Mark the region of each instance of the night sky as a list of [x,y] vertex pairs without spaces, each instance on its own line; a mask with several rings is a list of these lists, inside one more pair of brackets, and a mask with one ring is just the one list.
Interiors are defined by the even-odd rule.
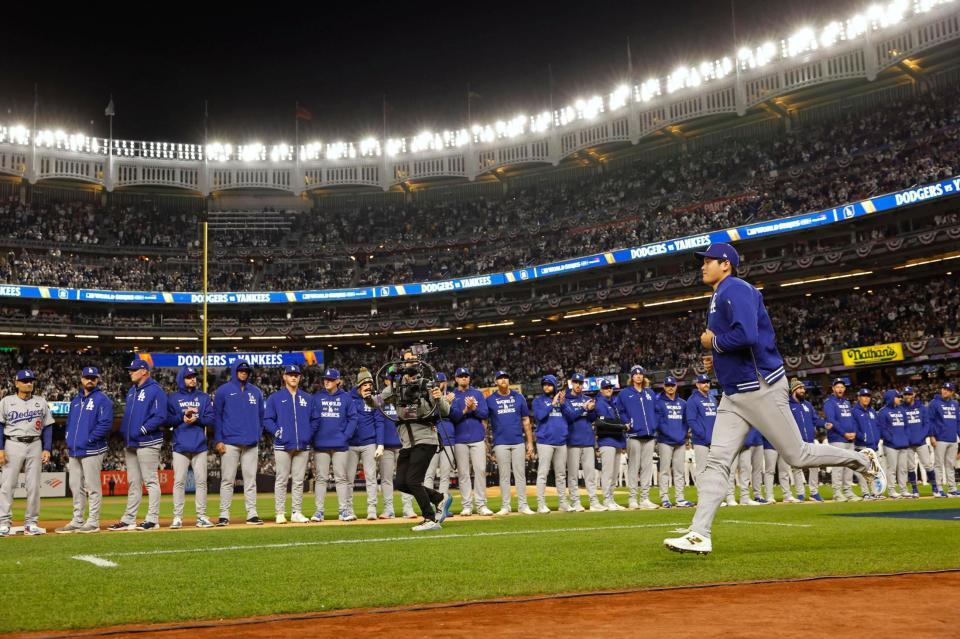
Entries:
[[[554,104],[559,107],[583,95],[606,92],[626,77],[629,36],[637,80],[666,75],[681,63],[694,64],[733,53],[730,1],[676,0],[671,2],[491,3],[319,3],[280,15],[270,13],[289,4],[255,3],[222,18],[186,18],[199,4],[123,24],[125,13],[162,11],[161,3],[128,4],[122,11],[99,7],[85,13],[44,16],[7,9],[0,50],[0,123],[31,125],[35,82],[39,89],[39,126],[106,136],[108,124],[103,112],[112,92],[115,103],[114,136],[119,138],[185,142],[203,142],[203,100],[209,103],[208,138],[236,143],[294,141],[294,104],[297,100],[314,114],[311,122],[301,122],[301,139],[350,140],[382,133],[382,94],[391,106],[388,125],[390,136],[462,126],[466,119],[466,86],[482,97],[472,102],[475,123],[546,109],[549,103],[548,65],[552,65]],[[848,0],[735,0],[737,42],[756,45],[768,38],[790,35],[797,27],[850,17],[866,4]]]

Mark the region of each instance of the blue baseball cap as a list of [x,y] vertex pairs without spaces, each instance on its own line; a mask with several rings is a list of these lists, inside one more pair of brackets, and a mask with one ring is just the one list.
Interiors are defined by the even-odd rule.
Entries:
[[705,251],[697,252],[694,254],[698,259],[709,258],[729,261],[734,268],[738,267],[740,260],[739,255],[732,245],[725,243],[714,243],[709,245]]
[[197,376],[197,372],[195,368],[191,367],[186,367],[188,368],[185,368],[183,376],[184,378],[195,377]]
[[83,367],[81,375],[82,377],[93,378],[99,378],[100,374],[97,367]]
[[439,382],[444,382],[448,381],[446,374],[442,372],[438,372],[436,375],[436,381]]
[[570,376],[570,381],[575,382],[584,382],[585,380],[584,375],[580,373],[574,373],[574,374]]
[[462,376],[470,377],[471,375],[468,369],[464,367],[461,367],[456,369],[455,373],[455,377],[464,377]]
[[22,381],[20,382],[30,381],[34,381],[36,378],[35,374],[29,369],[22,369],[16,373],[16,381]]
[[710,383],[710,379],[707,375],[703,374],[699,374],[696,378],[696,382],[699,383]]
[[663,382],[664,387],[665,386],[675,386],[677,385],[677,381],[675,377],[671,376],[666,376]]
[[542,377],[541,382],[541,386],[548,384],[552,385],[555,389],[558,385],[558,379],[553,375],[549,374]]
[[600,388],[603,389],[610,389],[615,388],[615,384],[611,381],[607,379],[605,379],[601,381]]
[[914,388],[910,386],[906,386],[903,390],[902,392],[904,395],[911,394],[915,394],[915,392]]
[[495,374],[495,380],[497,380],[503,378],[509,379],[509,375],[506,371],[502,370],[498,370]]
[[238,360],[236,367],[236,371],[244,371],[251,372],[252,368],[248,362],[244,360]]
[[861,388],[858,392],[858,396],[871,396],[871,392],[869,389],[865,388]]
[[645,374],[645,368],[639,365],[633,365],[630,370],[631,377],[634,374],[640,373],[641,374]]
[[334,368],[329,368],[325,370],[323,377],[324,379],[335,380],[339,380],[341,376],[339,371]]
[[847,385],[844,379],[840,378],[835,378],[832,382],[832,386],[839,384]]
[[127,367],[127,371],[142,370],[149,370],[149,364],[144,360],[137,358],[132,361]]
[[943,389],[953,391],[955,390],[955,387],[953,383],[949,382],[944,382],[941,387],[941,389]]
[[301,374],[301,370],[299,366],[294,364],[284,366],[283,374],[292,374],[299,375]]

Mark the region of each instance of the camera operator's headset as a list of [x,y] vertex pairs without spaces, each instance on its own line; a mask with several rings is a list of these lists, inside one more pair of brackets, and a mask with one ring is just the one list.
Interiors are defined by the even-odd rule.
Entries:
[[[405,373],[404,369],[416,368],[416,377],[428,380],[428,388],[433,389],[436,378],[436,371],[432,366],[418,358],[413,360],[395,360],[387,362],[378,370],[374,380],[375,391],[378,396],[385,390],[384,379],[390,378],[393,398],[403,397],[403,389],[413,385],[404,382]],[[398,413],[396,422],[398,426],[415,422],[432,422],[436,424],[441,418],[439,411],[439,402],[435,403],[431,402],[432,410],[428,415],[412,420],[403,420]],[[438,430],[438,450],[442,450],[445,456],[453,469],[458,472],[455,460],[448,451]],[[382,408],[377,408],[385,419],[394,421],[394,418],[386,414]],[[409,434],[412,444],[413,435],[411,430]]]

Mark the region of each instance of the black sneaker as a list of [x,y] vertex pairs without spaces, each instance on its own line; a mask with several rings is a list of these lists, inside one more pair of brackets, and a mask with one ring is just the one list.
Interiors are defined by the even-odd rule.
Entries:
[[158,528],[158,524],[153,522],[148,521],[144,521],[137,526],[136,529],[142,531],[147,531],[152,530]]
[[216,526],[219,527],[224,527],[229,525],[229,519],[224,517],[220,517],[217,521]]
[[246,524],[251,525],[263,525],[264,521],[258,516],[254,516],[246,519]]
[[109,531],[127,531],[136,529],[136,525],[131,523],[131,525],[121,521],[111,525],[106,529]]

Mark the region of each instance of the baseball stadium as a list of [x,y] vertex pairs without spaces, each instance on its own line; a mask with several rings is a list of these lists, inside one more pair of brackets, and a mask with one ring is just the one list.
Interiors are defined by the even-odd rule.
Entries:
[[[0,93],[0,606],[0,634],[22,637],[264,637],[345,633],[451,637],[960,636],[960,504],[956,384],[960,381],[960,4],[952,0],[884,0],[874,3],[680,1],[672,18],[624,7],[584,6],[552,17],[517,6],[513,24],[487,24],[462,34],[456,8],[422,20],[422,32],[356,37],[357,10],[337,16],[344,34],[306,38],[310,21],[263,19],[259,50],[187,66],[194,36],[154,25],[158,39],[88,84],[73,68],[124,45],[119,37],[77,47],[65,33]],[[341,93],[308,87],[293,57],[315,49]],[[179,83],[211,87],[198,115],[181,115],[168,107]],[[220,85],[247,90],[248,100],[215,99]],[[8,53],[34,38],[27,29],[8,43]],[[373,56],[349,60],[365,39]],[[616,49],[589,44],[605,32]]]

